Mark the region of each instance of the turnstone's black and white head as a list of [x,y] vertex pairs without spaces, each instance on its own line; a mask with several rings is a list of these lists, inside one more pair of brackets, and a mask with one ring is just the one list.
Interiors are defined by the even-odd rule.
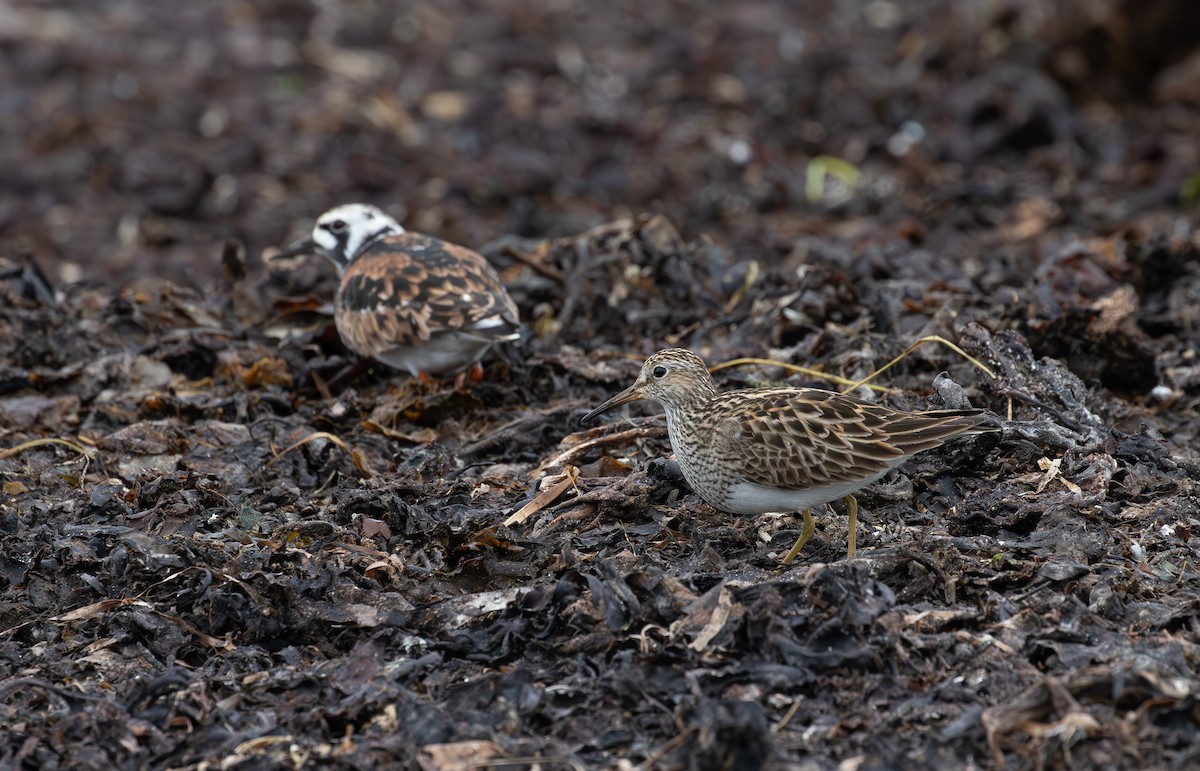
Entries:
[[391,235],[405,233],[404,228],[393,218],[378,208],[367,204],[353,203],[339,206],[327,211],[318,218],[311,234],[285,247],[281,256],[315,252],[324,256],[334,263],[340,274],[344,272],[352,260],[368,246]]

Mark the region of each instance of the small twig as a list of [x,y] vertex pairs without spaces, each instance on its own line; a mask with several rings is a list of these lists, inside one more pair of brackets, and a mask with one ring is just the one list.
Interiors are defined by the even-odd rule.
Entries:
[[[772,359],[754,358],[738,358],[723,362],[709,368],[709,372],[714,372],[727,368],[736,366],[753,365],[773,366],[783,368],[795,374],[801,374],[822,379],[841,385],[852,385],[856,387],[861,384],[850,379],[813,369],[787,363]],[[894,390],[886,387],[870,385],[869,388],[883,392]]]
[[561,284],[567,281],[566,275],[561,271],[549,265],[520,249],[511,245],[507,245],[501,248],[502,253],[527,266],[544,276]]
[[771,732],[775,734],[779,733],[787,726],[798,710],[801,703],[801,699],[795,699],[792,703],[780,721],[771,727]]
[[541,491],[535,498],[507,518],[503,523],[506,527],[522,523],[558,498],[567,489],[576,485],[579,474],[578,468],[572,465],[568,465],[563,473],[562,478],[546,489]]
[[0,695],[5,695],[8,691],[20,688],[41,688],[51,692],[66,700],[87,701],[95,702],[106,701],[104,697],[87,694],[76,690],[63,688],[38,678],[28,677],[10,677],[0,682]]
[[314,432],[275,454],[272,460],[268,462],[268,466],[272,465],[284,455],[310,442],[320,439],[326,439],[346,452],[355,466],[364,477],[369,478],[373,475],[358,450],[352,448],[338,436],[325,432]]
[[538,525],[529,535],[534,538],[539,538],[556,529],[565,521],[574,521],[590,515],[589,513],[599,504],[607,503],[619,497],[630,488],[644,483],[644,476],[633,474],[617,478],[618,480],[603,487],[585,492],[578,492],[575,497],[555,504],[547,510],[553,518]]
[[[547,469],[559,466],[564,467],[574,462],[575,458],[596,447],[608,444],[614,444],[637,438],[662,436],[665,432],[665,426],[660,423],[652,425],[638,425],[633,428],[592,437],[575,444],[553,457],[545,461],[533,472],[533,476],[540,476]],[[563,440],[570,439],[574,434]]]
[[736,290],[731,295],[723,307],[721,316],[726,317],[743,301],[760,277],[760,267],[757,260],[750,260],[747,265],[747,270],[742,285]]
[[872,380],[905,358],[915,349],[926,342],[938,342],[950,348],[993,379],[997,376],[987,367],[975,358],[968,354],[956,344],[938,335],[930,335],[921,338],[912,343],[900,354],[868,376],[854,383],[847,388],[847,392],[851,392]]
[[523,766],[527,765],[533,768],[538,768],[550,764],[563,764],[576,771],[585,771],[585,767],[576,759],[565,756],[522,756],[512,758],[481,761],[471,761],[467,768],[473,769],[478,768],[501,768],[509,766]]
[[327,382],[314,369],[310,374],[314,385],[323,401],[331,404],[334,400],[331,390]]
[[689,726],[687,729],[652,752],[650,756],[637,767],[639,771],[648,771],[652,768],[667,754],[691,740],[697,730],[694,726]]
[[477,440],[459,448],[459,453],[465,457],[470,457],[494,447],[506,449],[512,446],[515,441],[528,438],[532,428],[542,425],[550,418],[590,406],[587,402],[580,399],[573,399],[545,408],[531,408],[519,416],[488,432]]
[[29,449],[37,447],[55,444],[64,446],[86,457],[90,455],[93,451],[71,441],[59,438],[48,437],[31,440],[4,450],[0,450],[0,459],[11,457]]
[[560,330],[565,329],[569,324],[575,312],[575,308],[579,301],[584,275],[591,266],[593,251],[585,238],[577,238],[574,244],[577,260],[570,272],[569,278],[565,280],[567,291],[565,299],[555,320]]
[[1049,406],[1030,395],[1012,388],[1001,391],[1006,397],[1017,400],[1051,415],[1062,425],[1077,433],[1084,433],[1084,428],[1080,424],[1068,418],[1061,412]]

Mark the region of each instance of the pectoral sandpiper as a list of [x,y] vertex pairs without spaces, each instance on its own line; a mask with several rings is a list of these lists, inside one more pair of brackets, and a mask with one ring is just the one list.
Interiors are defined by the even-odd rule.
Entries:
[[981,410],[939,410],[916,413],[895,410],[835,392],[809,388],[767,388],[719,392],[702,359],[685,349],[666,349],[647,358],[635,383],[585,415],[584,422],[625,403],[643,399],[658,401],[665,409],[670,442],[685,478],[700,497],[719,510],[737,514],[801,511],[803,531],[782,562],[790,565],[815,530],[810,508],[843,498],[849,513],[848,558],[856,556],[857,504],[854,494],[915,454],[936,447],[953,437],[994,431]]

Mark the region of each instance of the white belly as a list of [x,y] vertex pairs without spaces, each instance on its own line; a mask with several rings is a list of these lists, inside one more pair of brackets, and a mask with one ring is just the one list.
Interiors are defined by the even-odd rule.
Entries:
[[472,335],[451,332],[432,336],[430,340],[417,346],[398,346],[377,354],[375,358],[393,368],[407,371],[415,377],[422,372],[435,376],[457,374],[482,357],[492,342]]
[[886,474],[886,470],[871,477],[862,480],[803,490],[782,490],[748,482],[736,482],[729,486],[726,500],[722,502],[708,501],[716,507],[733,513],[747,515],[774,512],[795,512],[819,506],[853,493],[877,480]]

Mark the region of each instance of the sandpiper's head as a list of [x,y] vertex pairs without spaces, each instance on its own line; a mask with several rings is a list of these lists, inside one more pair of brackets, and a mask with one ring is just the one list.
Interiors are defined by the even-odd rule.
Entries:
[[669,411],[694,403],[708,401],[717,391],[706,366],[700,357],[688,350],[673,348],[655,353],[646,360],[636,381],[628,388],[612,397],[583,417],[584,422],[616,407],[634,401],[645,399],[657,401]]
[[285,247],[277,256],[285,257],[299,254],[317,252],[332,261],[340,273],[365,248],[379,239],[394,234],[403,233],[404,229],[396,220],[375,206],[358,203],[339,205],[327,211],[318,218],[311,234]]

